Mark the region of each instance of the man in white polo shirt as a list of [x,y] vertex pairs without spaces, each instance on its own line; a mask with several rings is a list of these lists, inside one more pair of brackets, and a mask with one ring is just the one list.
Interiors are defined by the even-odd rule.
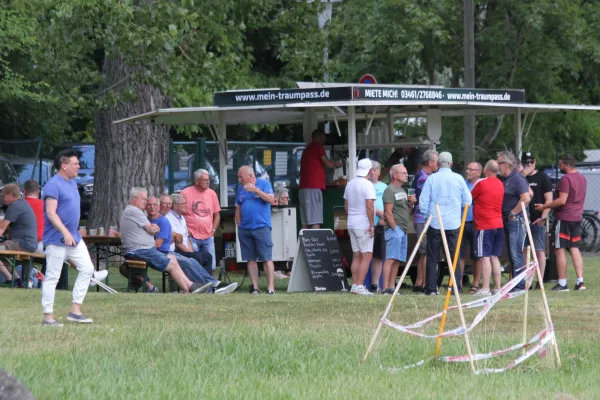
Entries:
[[372,183],[366,179],[372,167],[372,162],[368,159],[363,159],[358,162],[358,166],[355,177],[346,185],[344,196],[344,205],[347,216],[347,226],[351,240],[353,256],[351,267],[352,275],[352,286],[350,292],[354,294],[367,295],[374,295],[364,287],[364,280],[369,268],[372,258],[374,235],[374,221],[376,192]]

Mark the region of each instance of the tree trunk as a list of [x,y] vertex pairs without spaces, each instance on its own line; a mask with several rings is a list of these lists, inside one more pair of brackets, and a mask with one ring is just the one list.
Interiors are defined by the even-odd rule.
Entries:
[[107,106],[98,113],[96,119],[94,188],[90,216],[90,227],[103,226],[107,232],[109,226],[118,225],[121,213],[129,201],[129,193],[132,187],[142,187],[147,189],[150,195],[161,194],[164,190],[165,167],[167,163],[169,134],[168,127],[156,125],[145,125],[113,124],[113,121],[150,111],[154,108],[168,107],[168,100],[154,87],[134,82],[130,76],[135,69],[127,65],[121,58],[106,58],[104,65],[105,84],[103,90],[104,97],[113,92],[120,92],[125,88],[132,88],[137,95],[136,99],[129,102],[119,101],[114,105]]

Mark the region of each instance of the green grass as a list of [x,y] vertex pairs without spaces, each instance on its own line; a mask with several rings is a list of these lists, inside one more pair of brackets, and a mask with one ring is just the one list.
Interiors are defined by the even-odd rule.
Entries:
[[[39,290],[0,289],[0,366],[19,378],[38,399],[155,399],[254,398],[258,399],[335,398],[424,398],[511,399],[525,397],[539,399],[595,398],[600,391],[600,347],[596,347],[600,306],[594,289],[600,280],[598,259],[585,258],[587,292],[548,293],[562,358],[562,369],[553,369],[552,358],[534,357],[512,371],[497,375],[473,376],[467,364],[428,363],[424,366],[399,372],[389,372],[385,367],[406,365],[433,354],[435,342],[412,338],[384,327],[377,349],[367,363],[361,361],[368,342],[389,298],[385,296],[367,298],[345,294],[286,294],[281,280],[278,295],[249,296],[247,282],[239,292],[227,296],[122,294],[114,295],[89,291],[83,311],[96,322],[89,326],[75,326],[66,322],[71,292],[57,291],[55,313],[66,324],[62,329],[42,328]],[[476,351],[483,352],[519,342],[522,334],[522,299],[500,304],[470,337]],[[444,296],[433,298],[411,295],[403,290],[394,307],[392,319],[405,324],[440,310]],[[542,327],[539,292],[530,296],[530,337]],[[442,354],[464,354],[464,339],[444,339]],[[500,360],[478,363],[479,367],[501,366],[517,356],[513,354]],[[123,280],[111,272],[111,287],[124,288]],[[572,266],[568,286],[573,287]],[[454,316],[449,321],[449,327],[457,322]]]

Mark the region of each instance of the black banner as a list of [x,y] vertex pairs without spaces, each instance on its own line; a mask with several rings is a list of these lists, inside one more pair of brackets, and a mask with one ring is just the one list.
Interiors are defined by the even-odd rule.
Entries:
[[361,85],[353,87],[353,100],[390,101],[412,101],[416,102],[425,101],[437,101],[462,102],[466,101],[473,102],[496,103],[525,103],[525,93],[523,90],[472,89],[450,88],[426,88],[404,87],[392,87]]
[[223,92],[214,93],[213,102],[214,106],[243,106],[256,105],[285,104],[311,102],[351,101],[352,97],[352,87],[332,87],[328,88],[290,89],[266,89],[239,91]]

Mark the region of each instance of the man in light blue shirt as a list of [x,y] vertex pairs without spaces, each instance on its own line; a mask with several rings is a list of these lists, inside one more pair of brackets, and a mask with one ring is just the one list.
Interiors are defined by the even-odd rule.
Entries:
[[[438,204],[450,253],[453,257],[456,247],[461,220],[462,212],[465,205],[471,205],[472,197],[463,177],[451,171],[452,163],[452,154],[443,151],[439,156],[438,161],[440,168],[438,172],[428,177],[423,188],[419,201],[421,213],[427,218],[432,214],[433,220],[427,232],[427,254],[425,295],[438,295],[437,280],[437,271],[442,243],[440,227],[435,206]],[[458,285],[457,288],[462,291],[461,282],[462,277],[459,268],[457,268],[454,282]],[[447,260],[448,264],[453,260]]]

